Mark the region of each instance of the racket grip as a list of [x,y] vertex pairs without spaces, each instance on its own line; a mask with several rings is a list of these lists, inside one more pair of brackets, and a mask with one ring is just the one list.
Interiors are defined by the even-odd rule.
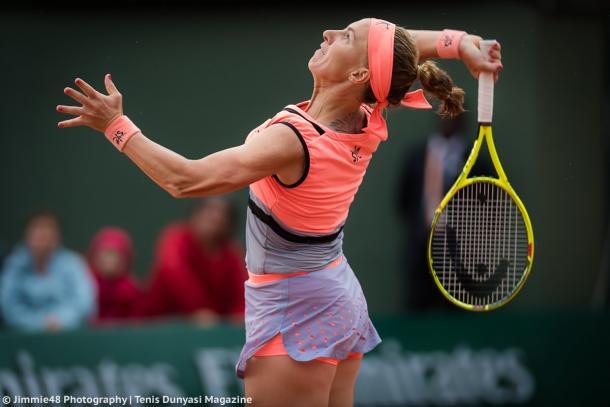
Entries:
[[[493,73],[489,72],[482,72],[479,74],[478,87],[478,123],[492,123],[494,90],[494,80]],[[489,59],[489,51],[491,47],[496,41],[494,40],[480,40],[480,50],[484,58],[487,60]]]

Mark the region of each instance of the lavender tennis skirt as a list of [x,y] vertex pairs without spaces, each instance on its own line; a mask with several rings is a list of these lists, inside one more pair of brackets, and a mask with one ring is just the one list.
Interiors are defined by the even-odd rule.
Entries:
[[286,352],[296,361],[308,361],[321,357],[328,357],[341,360],[346,359],[350,352],[368,352],[382,342],[369,317],[365,298],[359,282],[344,255],[339,264],[303,275],[258,284],[254,284],[249,280],[245,282],[246,311],[245,315],[246,341],[236,365],[236,375],[243,379],[247,362],[263,345],[277,334],[281,332]]

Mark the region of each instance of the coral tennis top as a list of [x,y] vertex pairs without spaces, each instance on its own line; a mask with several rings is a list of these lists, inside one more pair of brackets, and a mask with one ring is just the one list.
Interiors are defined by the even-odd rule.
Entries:
[[[361,133],[355,134],[339,133],[317,122],[306,111],[309,100],[295,105],[289,105],[251,132],[248,137],[255,137],[260,130],[275,124],[285,125],[293,131],[302,143],[305,155],[305,163],[302,177],[294,184],[286,185],[274,174],[250,184],[246,231],[246,263],[249,271],[254,274],[279,273],[319,270],[342,254],[343,229],[352,203],[365,174],[373,154],[377,149],[381,139],[363,129]],[[361,107],[368,121],[372,110],[363,103]]]

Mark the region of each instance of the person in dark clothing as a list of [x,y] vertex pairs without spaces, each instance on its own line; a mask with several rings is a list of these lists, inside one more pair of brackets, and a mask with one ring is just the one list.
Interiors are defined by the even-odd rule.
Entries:
[[[439,118],[438,129],[423,142],[418,144],[408,152],[400,173],[397,198],[397,211],[407,232],[406,250],[401,250],[400,264],[404,265],[406,292],[404,305],[407,311],[450,310],[455,308],[438,290],[429,271],[427,255],[429,234],[436,209],[461,172],[472,147],[469,139],[465,137],[465,114],[452,118]],[[470,174],[487,175],[493,174],[488,160],[479,159]]]

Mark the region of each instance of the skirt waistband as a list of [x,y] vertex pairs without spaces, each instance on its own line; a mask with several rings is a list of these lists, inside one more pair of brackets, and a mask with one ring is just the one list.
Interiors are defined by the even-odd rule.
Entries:
[[[256,274],[252,273],[248,270],[249,277],[248,282],[254,285],[256,285],[265,283],[284,279],[294,277],[310,274],[312,272],[303,271],[299,271],[290,273],[286,273]],[[343,255],[340,256],[326,265],[322,270],[336,266],[340,264],[343,259]]]

